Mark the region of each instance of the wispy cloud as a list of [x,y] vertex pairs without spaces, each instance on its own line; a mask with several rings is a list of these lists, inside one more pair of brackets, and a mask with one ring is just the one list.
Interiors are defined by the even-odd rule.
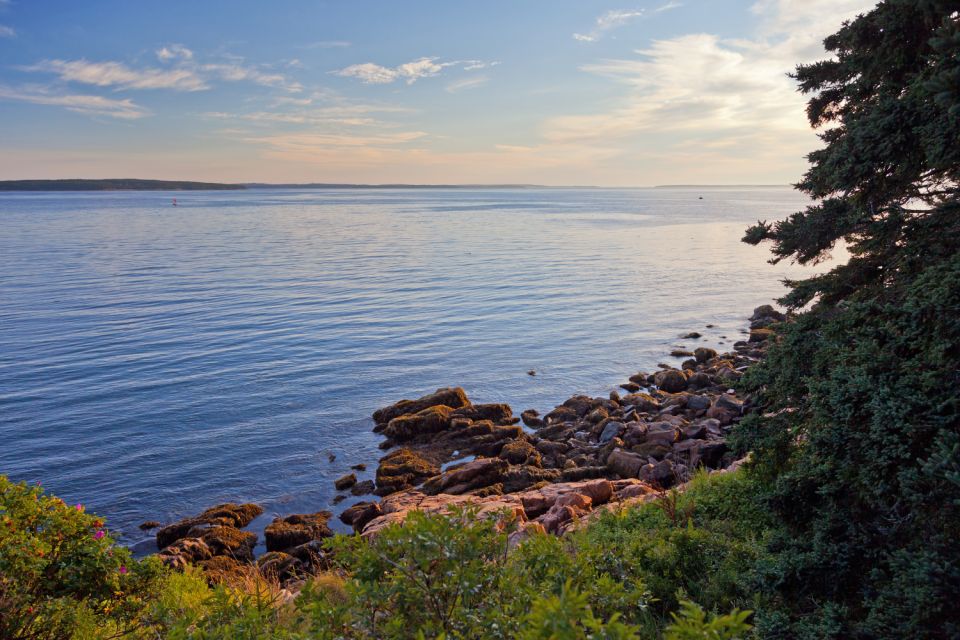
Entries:
[[128,120],[141,118],[150,114],[147,110],[128,99],[117,100],[94,95],[62,94],[53,93],[49,89],[38,87],[17,88],[0,85],[0,100],[22,102],[41,105],[59,106],[75,112],[93,116],[100,116]]
[[170,44],[159,49],[155,52],[158,59],[163,62],[168,62],[176,60],[191,60],[194,56],[193,52],[185,46],[178,44]]
[[445,62],[438,62],[439,58],[435,57],[424,57],[393,67],[386,67],[371,62],[353,65],[331,72],[335,75],[355,78],[367,84],[388,84],[398,81],[403,81],[410,85],[420,79],[438,75],[447,67],[460,67],[466,70],[475,70],[500,64],[496,62],[491,63],[479,60],[461,60]]
[[[628,90],[614,106],[586,115],[553,117],[544,124],[545,140],[558,144],[617,145],[626,150],[639,143],[651,147],[643,151],[646,157],[659,156],[658,170],[691,173],[690,167],[700,162],[709,171],[720,172],[739,162],[739,171],[746,172],[741,160],[749,158],[755,172],[757,163],[795,163],[817,142],[804,117],[804,100],[787,74],[797,63],[823,57],[822,38],[838,28],[842,20],[872,6],[872,0],[811,0],[802,4],[785,0],[768,0],[754,5],[761,26],[748,38],[730,41],[714,34],[696,33],[655,41],[631,58],[604,60],[583,66],[582,70],[623,84]],[[804,37],[794,37],[795,29],[803,29]]]
[[626,10],[610,10],[597,17],[593,28],[586,33],[573,33],[573,39],[583,42],[594,42],[600,39],[609,31],[624,26],[637,19],[651,14],[660,13],[683,6],[678,2],[670,1],[650,11],[646,9]]
[[318,41],[309,43],[301,46],[300,48],[309,50],[312,49],[322,49],[343,48],[351,46],[351,42],[340,40],[327,40],[323,41]]
[[180,91],[195,91],[207,89],[208,85],[192,69],[186,68],[162,69],[155,68],[133,69],[119,62],[93,62],[81,59],[71,61],[55,59],[42,61],[36,64],[21,68],[21,70],[53,73],[59,76],[60,80],[103,87],[115,87],[121,89],[170,89]]
[[16,31],[12,28],[8,26],[0,24],[0,38],[12,38],[16,36]]
[[238,61],[199,64],[195,62],[193,52],[182,45],[168,45],[156,51],[158,59],[173,66],[158,68],[132,68],[123,63],[114,61],[63,60],[59,59],[44,60],[32,65],[20,67],[22,71],[51,73],[55,74],[63,81],[124,90],[146,90],[165,89],[179,91],[199,91],[209,89],[211,81],[215,79],[231,82],[245,81],[294,93],[302,91],[302,85],[282,74],[265,70],[260,66],[242,64],[242,58]]
[[479,75],[475,76],[469,76],[452,82],[446,86],[446,91],[450,93],[456,93],[463,90],[476,88],[488,83],[489,77],[485,75]]
[[303,90],[302,84],[288,79],[284,74],[266,72],[256,67],[230,63],[228,64],[205,64],[198,67],[201,71],[214,74],[227,81],[249,81],[264,86],[280,88],[293,93],[297,93]]

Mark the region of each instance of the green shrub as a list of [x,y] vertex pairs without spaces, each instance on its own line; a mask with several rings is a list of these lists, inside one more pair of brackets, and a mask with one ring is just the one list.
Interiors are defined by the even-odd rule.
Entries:
[[679,614],[671,614],[674,621],[668,626],[664,635],[664,640],[741,640],[751,630],[751,626],[746,621],[751,615],[751,611],[741,611],[735,610],[728,614],[720,616],[714,615],[710,616],[697,604],[687,601],[680,602],[681,610]]
[[14,483],[0,475],[0,638],[88,638],[130,631],[136,627],[136,619],[146,600],[153,596],[162,568],[156,560],[134,561],[127,549],[114,545],[102,519],[86,513],[82,505],[69,506],[58,498],[45,495],[40,487]]

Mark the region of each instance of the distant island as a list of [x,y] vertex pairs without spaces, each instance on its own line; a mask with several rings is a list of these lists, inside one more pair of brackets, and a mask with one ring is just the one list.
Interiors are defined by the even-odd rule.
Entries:
[[246,185],[187,181],[176,181],[133,179],[59,179],[55,180],[18,180],[0,181],[0,191],[134,191],[157,190],[169,191],[182,190],[239,190],[246,189]]
[[129,191],[220,190],[269,189],[484,189],[507,188],[518,189],[547,188],[541,185],[525,184],[367,184],[345,183],[221,183],[135,179],[124,178],[122,179],[45,179],[0,181],[0,191]]
[[790,187],[793,185],[785,184],[730,184],[726,185],[718,184],[668,184],[666,185],[657,185],[652,188],[659,189],[689,189],[698,188],[721,189],[756,188],[779,188]]
[[[125,178],[121,179],[68,179],[0,180],[0,192],[19,191],[178,191],[268,189],[439,189],[588,189],[599,187],[587,185],[567,186],[553,186],[530,184],[404,184],[400,183],[380,184],[336,183],[222,183],[136,179]],[[656,185],[654,189],[680,189],[707,188],[711,189],[750,188],[780,188],[790,185],[705,185],[680,184],[676,185]],[[642,187],[619,187],[628,189]]]
[[286,184],[270,183],[245,183],[247,188],[285,188],[308,189],[497,189],[508,188],[517,189],[540,188],[551,188],[543,185],[527,184],[414,184],[394,183],[372,184],[346,183],[290,183]]

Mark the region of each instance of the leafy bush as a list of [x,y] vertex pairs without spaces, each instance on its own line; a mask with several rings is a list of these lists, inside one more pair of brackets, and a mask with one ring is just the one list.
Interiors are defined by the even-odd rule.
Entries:
[[153,595],[161,570],[158,561],[135,562],[126,548],[115,546],[101,519],[86,513],[83,505],[68,505],[58,498],[45,495],[40,487],[14,483],[0,475],[0,638],[84,638],[127,632],[135,628],[137,616],[145,601]]

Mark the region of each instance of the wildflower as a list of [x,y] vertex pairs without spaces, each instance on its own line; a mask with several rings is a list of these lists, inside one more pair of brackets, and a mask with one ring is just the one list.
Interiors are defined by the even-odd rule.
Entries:
[[93,535],[94,539],[99,540],[103,538],[105,534],[104,530],[99,530]]
[[124,564],[119,567],[119,573],[121,574],[125,574],[127,573],[127,569]]
[[75,505],[76,510],[81,512],[85,509],[84,508],[83,504],[79,503]]

